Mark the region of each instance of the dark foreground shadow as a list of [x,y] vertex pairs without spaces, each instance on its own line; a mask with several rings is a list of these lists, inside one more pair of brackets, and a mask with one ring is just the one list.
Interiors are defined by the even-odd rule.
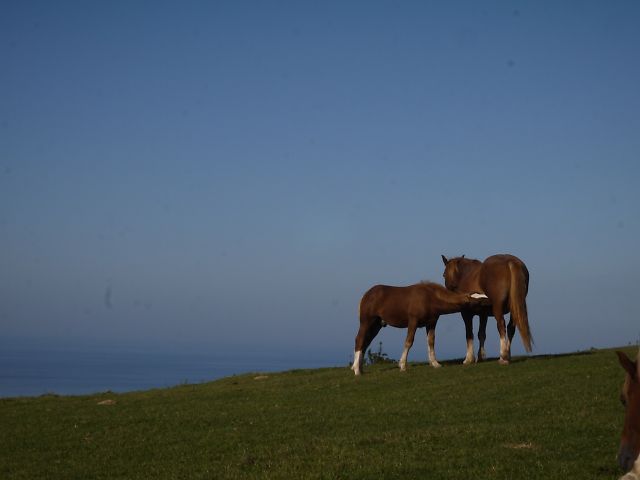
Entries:
[[[592,355],[600,350],[595,349],[588,350],[567,353],[534,355],[524,356],[518,356],[512,357],[510,363],[514,364],[526,362],[532,360],[539,360],[579,356]],[[446,366],[452,366],[463,365],[464,356],[458,358],[443,360],[438,360],[441,365]],[[409,362],[409,366],[420,367],[430,367],[429,362]],[[480,363],[489,363],[498,361],[499,357],[488,357]],[[391,367],[397,367],[397,363],[392,364],[387,364]]]

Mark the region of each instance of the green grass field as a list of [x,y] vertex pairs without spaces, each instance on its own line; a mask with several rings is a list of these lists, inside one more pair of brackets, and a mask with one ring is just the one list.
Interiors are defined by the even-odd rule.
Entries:
[[[494,361],[468,366],[450,363],[437,370],[425,364],[412,364],[404,374],[391,364],[368,367],[364,376],[356,379],[348,368],[299,370],[275,374],[234,376],[210,383],[124,394],[107,393],[75,397],[49,396],[0,400],[0,479],[186,478],[257,479],[553,479],[570,478],[615,479],[618,475],[616,456],[624,413],[618,399],[623,373],[611,349],[578,354],[546,357],[519,358],[506,368]],[[635,347],[625,351],[635,355]]]

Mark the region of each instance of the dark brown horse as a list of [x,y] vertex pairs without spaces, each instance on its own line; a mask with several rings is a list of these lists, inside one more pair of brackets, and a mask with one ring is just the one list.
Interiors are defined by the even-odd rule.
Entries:
[[434,283],[425,282],[419,284],[403,287],[377,285],[368,290],[361,299],[359,308],[360,326],[355,341],[354,361],[352,367],[356,375],[360,375],[363,361],[363,354],[383,326],[390,325],[395,327],[408,329],[403,353],[399,362],[400,370],[405,371],[408,353],[413,344],[416,329],[420,327],[426,327],[427,331],[430,364],[434,367],[440,366],[436,359],[434,347],[435,341],[435,329],[439,316],[443,314],[458,312],[463,308],[487,303],[486,296],[452,293],[442,286]]
[[624,353],[617,351],[617,353],[620,363],[625,370],[626,374],[620,398],[625,408],[625,417],[618,458],[619,465],[625,471],[630,471],[622,479],[632,479],[636,480],[640,479],[640,367],[640,350],[635,361],[630,360]]
[[[484,343],[486,338],[486,324],[489,316],[495,317],[500,338],[500,364],[509,364],[511,344],[517,326],[527,353],[531,351],[532,338],[529,327],[526,302],[529,280],[529,273],[524,263],[518,258],[511,255],[501,254],[488,257],[484,262],[460,257],[448,259],[442,254],[442,259],[445,265],[444,277],[446,286],[449,290],[460,293],[479,292],[488,295],[490,306],[473,306],[465,308],[461,312],[465,324],[467,343],[467,351],[464,363],[474,362],[472,321],[474,315],[479,315],[480,323],[478,334],[480,345],[478,353],[478,362],[485,359]],[[510,320],[506,330],[504,315],[510,312]]]

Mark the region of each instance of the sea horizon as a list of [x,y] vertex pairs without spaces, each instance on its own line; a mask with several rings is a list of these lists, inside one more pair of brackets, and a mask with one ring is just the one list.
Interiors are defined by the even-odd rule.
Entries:
[[221,378],[249,373],[266,373],[302,369],[347,366],[348,358],[337,360],[335,354],[304,356],[300,353],[266,352],[229,354],[220,352],[188,351],[157,347],[153,348],[143,347],[139,349],[103,346],[49,346],[28,344],[4,344],[0,351],[0,398],[29,397],[51,394],[60,395],[87,395],[104,392],[121,393],[213,381]]
[[[64,341],[47,339],[7,337],[0,340],[0,398],[31,397],[49,394],[62,395],[89,395],[104,392],[122,393],[214,381],[222,378],[250,373],[261,374],[303,369],[347,367],[353,358],[353,351],[343,345],[335,345],[331,348],[303,349],[251,345],[246,347],[192,345],[175,343],[106,342],[72,339]],[[591,345],[559,351],[536,348],[535,356],[582,351],[595,347]],[[425,345],[416,345],[409,358],[409,362],[426,362]],[[459,352],[442,348],[438,357],[440,361],[462,360]],[[397,343],[385,340],[384,351],[391,358],[398,358]],[[371,346],[374,351],[383,348],[380,341]],[[596,344],[595,348],[612,348],[612,345]]]

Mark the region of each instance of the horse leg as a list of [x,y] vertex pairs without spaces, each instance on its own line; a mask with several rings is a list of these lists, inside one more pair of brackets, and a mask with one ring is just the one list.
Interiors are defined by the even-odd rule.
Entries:
[[516,328],[515,324],[513,320],[510,315],[510,319],[509,322],[507,326],[507,336],[508,338],[507,347],[508,358],[510,361],[511,357],[511,348],[512,340],[515,334]]
[[493,313],[497,323],[497,328],[499,333],[500,339],[500,354],[499,363],[502,365],[509,365],[508,348],[508,342],[506,332],[505,321],[503,313],[502,306],[498,304],[494,304]]
[[382,321],[379,316],[374,318],[365,320],[360,323],[360,329],[356,338],[356,345],[353,357],[353,364],[351,368],[356,375],[360,375],[362,369],[362,365],[364,361],[364,355],[367,349],[382,327]]
[[488,319],[488,315],[480,315],[480,320],[478,332],[479,346],[478,354],[477,359],[478,362],[484,361],[486,358],[485,346],[484,348],[486,337],[486,328]]
[[407,335],[404,346],[403,352],[399,362],[399,366],[401,371],[406,371],[406,364],[409,351],[413,344],[416,330],[417,328],[417,321],[410,321],[408,326]]
[[366,348],[371,341],[373,337],[371,337],[369,332],[373,327],[373,319],[369,318],[360,318],[360,326],[355,340],[354,359],[353,364],[351,368],[354,372],[356,376],[360,375],[362,366],[364,352]]
[[362,346],[362,357],[364,362],[364,356],[366,352],[373,340],[378,334],[382,327],[382,320],[378,317],[374,319],[374,320],[367,331],[364,342]]
[[463,364],[469,364],[475,361],[474,357],[473,348],[473,317],[473,313],[465,312],[462,314],[463,320],[465,324],[466,338],[467,346],[466,355]]
[[435,350],[435,330],[438,318],[436,317],[434,320],[427,323],[427,336],[429,356],[429,361],[431,366],[435,368],[441,367],[441,366],[436,359]]
[[354,357],[353,363],[351,367],[355,374],[357,376],[361,374],[362,356],[362,347],[366,333],[367,326],[361,322],[360,327],[355,340]]

